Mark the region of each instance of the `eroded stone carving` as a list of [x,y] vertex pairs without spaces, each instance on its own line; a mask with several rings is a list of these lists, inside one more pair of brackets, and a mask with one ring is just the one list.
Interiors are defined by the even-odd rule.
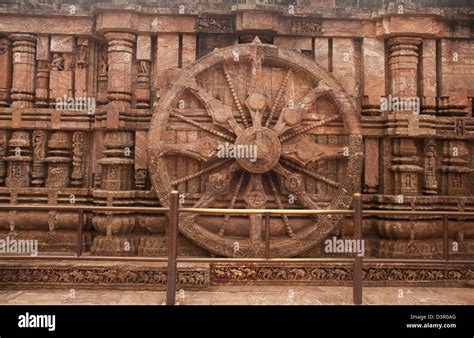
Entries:
[[84,172],[84,161],[85,145],[84,132],[79,131],[73,133],[72,142],[72,165],[73,167],[71,177],[72,177],[71,186],[82,186],[83,182]]
[[425,173],[425,194],[436,194],[438,186],[436,176],[436,144],[434,140],[430,140],[426,143],[425,150],[425,165],[424,169]]
[[63,56],[59,53],[55,53],[52,58],[51,65],[52,70],[59,71],[63,71],[64,69],[64,60]]
[[33,145],[33,153],[32,176],[32,186],[41,186],[44,184],[45,172],[45,160],[47,139],[47,135],[45,131],[41,130],[35,130],[32,135]]
[[[167,204],[169,189],[179,189],[185,206],[243,208],[351,208],[352,193],[360,188],[358,173],[364,172],[364,205],[368,208],[407,210],[472,210],[473,124],[471,116],[470,45],[469,29],[443,31],[443,13],[431,25],[429,16],[415,22],[398,16],[396,28],[410,27],[410,35],[398,34],[389,19],[383,26],[391,35],[384,39],[377,30],[366,29],[379,24],[380,16],[364,18],[364,37],[353,35],[358,12],[337,12],[337,27],[318,12],[300,16],[274,12],[238,10],[234,17],[217,6],[210,10],[203,3],[193,31],[194,16],[181,16],[174,21],[153,20],[151,33],[143,24],[137,32],[118,26],[105,28],[97,23],[90,28],[72,26],[57,36],[62,24],[60,19],[54,34],[45,29],[27,32],[32,17],[22,14],[21,33],[0,32],[0,185],[5,186],[1,196],[5,203],[84,203],[144,206]],[[166,243],[160,242],[167,221],[137,214],[86,214],[86,234],[98,232],[91,254],[124,255],[166,255]],[[222,216],[185,218],[181,230],[198,245],[192,255],[215,254],[236,257],[263,257],[264,222],[261,216]],[[371,255],[389,258],[439,258],[442,251],[439,219],[390,217],[366,219],[373,231]],[[314,257],[322,254],[317,244],[322,234],[332,229],[348,233],[340,217],[296,218],[281,215],[270,216],[272,257],[303,255]],[[32,217],[16,211],[0,213],[0,226],[8,234],[44,236],[45,249],[69,250],[74,247],[77,218],[58,212],[38,212]],[[347,281],[348,269],[333,270],[294,265],[292,269],[232,269],[230,280],[305,281],[309,278]],[[464,280],[465,267],[448,271],[442,269],[396,268],[385,271],[373,267],[365,272],[371,282],[398,281]],[[452,257],[471,258],[474,247],[468,224],[473,220],[449,218],[449,244],[459,243],[459,250],[449,252]],[[420,111],[382,110],[378,100],[382,96],[421,99]],[[90,114],[72,108],[54,110],[56,98],[78,99],[86,96],[97,100],[97,111]],[[146,141],[134,141],[138,131],[147,134],[153,107],[156,112],[152,130],[160,126],[159,145],[146,152]],[[256,147],[255,159],[236,156],[246,146]],[[348,106],[362,104],[363,127],[358,129],[358,115]],[[227,144],[238,151],[220,157],[218,148]],[[135,271],[118,278],[133,283]],[[133,239],[143,230],[147,235],[146,240]],[[316,69],[309,58],[332,74]],[[433,27],[441,27],[438,33],[426,33]],[[115,273],[108,271],[109,280],[115,280]],[[148,168],[154,189],[148,184]],[[198,57],[196,65],[184,69]],[[365,163],[361,161],[363,142]]]
[[[352,281],[353,274],[352,267],[344,266],[297,266],[293,267],[277,266],[248,266],[244,264],[242,265],[215,265],[211,267],[211,280],[218,282],[232,282],[236,283],[272,281],[278,283],[282,283],[299,281],[306,282],[313,282],[317,283],[326,281],[339,282],[343,283]],[[374,267],[370,266],[363,269],[363,280],[369,282],[377,282],[381,283],[394,282],[426,282],[467,281],[473,273],[470,270],[464,271],[460,268],[451,269],[447,267],[421,268],[411,267]]]
[[[15,269],[9,268],[1,270],[0,285],[16,283],[27,284],[40,284],[46,286],[69,285],[75,284],[79,287],[98,287],[110,285],[120,285],[132,287],[143,285],[151,286],[160,289],[166,287],[167,278],[165,268],[157,269],[140,269],[134,270],[98,268],[82,267],[78,268],[56,269],[51,267],[47,268],[27,268]],[[202,269],[191,269],[179,269],[177,277],[177,286],[187,288],[206,288],[209,284],[209,276],[208,272]]]
[[199,17],[197,24],[197,30],[201,32],[218,33],[232,33],[234,29],[234,25],[232,17],[207,16],[209,17]]
[[321,23],[316,21],[300,20],[292,20],[290,23],[290,29],[292,33],[296,34],[313,35],[317,35],[321,33]]

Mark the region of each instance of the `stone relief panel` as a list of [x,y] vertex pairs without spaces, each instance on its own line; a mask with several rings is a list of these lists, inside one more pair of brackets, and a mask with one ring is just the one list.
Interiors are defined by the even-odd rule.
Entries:
[[[184,206],[242,208],[350,208],[352,192],[363,191],[365,207],[392,210],[474,210],[473,155],[474,139],[472,61],[473,41],[465,27],[456,32],[429,18],[407,23],[401,14],[398,29],[385,40],[378,16],[362,18],[348,10],[335,13],[338,26],[322,12],[294,13],[283,12],[267,13],[245,9],[238,12],[215,10],[205,9],[170,22],[157,15],[156,22],[137,12],[138,31],[127,26],[126,20],[116,20],[118,27],[106,27],[95,12],[85,18],[95,25],[79,27],[73,14],[65,30],[3,28],[0,24],[0,197],[7,203],[165,206],[170,188],[177,188],[184,196]],[[165,216],[96,213],[85,215],[85,231],[91,236],[86,248],[98,255],[163,255]],[[182,253],[194,255],[263,256],[264,218],[223,216],[219,220],[202,217],[183,220]],[[439,219],[370,218],[365,235],[375,242],[369,255],[384,257],[440,257],[442,226]],[[320,243],[327,237],[311,232],[312,223],[322,234],[332,229],[346,231],[341,220],[323,217],[317,218],[271,217],[272,256],[325,255]],[[11,234],[38,236],[34,231],[44,231],[45,248],[55,246],[46,234],[54,231],[64,248],[72,248],[79,219],[63,213],[37,213],[26,216],[13,212],[0,214],[0,236]],[[449,219],[449,244],[459,244],[459,250],[450,253],[459,257],[472,257],[473,248],[472,219]],[[227,155],[245,145],[258,145],[255,163],[243,158],[218,158],[218,145],[228,142]],[[431,272],[402,273],[403,279],[436,278],[439,273]],[[402,99],[418,99],[418,106],[402,106]],[[398,278],[385,271],[380,277],[373,271],[373,278]],[[285,271],[280,276],[301,276],[296,272]],[[32,18],[26,14],[24,27],[30,27]],[[148,131],[161,130],[148,140]],[[384,108],[381,99],[391,101]],[[402,27],[411,27],[410,35]]]

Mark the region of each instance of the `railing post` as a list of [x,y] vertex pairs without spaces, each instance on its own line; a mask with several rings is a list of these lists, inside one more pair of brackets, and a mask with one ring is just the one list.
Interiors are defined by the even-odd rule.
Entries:
[[167,288],[166,305],[175,305],[176,288],[177,268],[177,238],[178,230],[179,208],[179,198],[178,191],[172,190],[170,196],[170,203],[169,220],[168,235],[167,233],[168,241],[167,283]]
[[82,253],[83,241],[83,228],[84,214],[84,210],[82,209],[79,210],[78,219],[78,233],[77,248],[77,252],[76,250],[77,257],[81,257]]
[[449,260],[449,243],[448,222],[448,217],[447,215],[443,215],[443,259],[447,261]]
[[[353,303],[356,305],[362,305],[362,257],[356,252],[354,255],[353,278]],[[360,193],[355,193],[353,197],[354,211],[354,222],[353,229],[354,239],[358,241],[362,240],[362,201]]]
[[265,213],[265,258],[268,259],[270,258],[270,215],[269,213]]

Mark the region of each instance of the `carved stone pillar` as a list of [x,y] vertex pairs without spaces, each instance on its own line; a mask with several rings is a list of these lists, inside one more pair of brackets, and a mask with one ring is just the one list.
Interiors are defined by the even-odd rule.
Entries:
[[105,134],[104,140],[104,144],[107,149],[102,153],[106,156],[98,162],[102,165],[101,186],[102,190],[117,191],[129,190],[132,188],[133,176],[133,161],[132,148],[134,144],[133,137],[130,132],[118,131],[110,131]]
[[134,45],[136,38],[134,34],[123,32],[109,32],[105,34],[108,44],[108,97],[109,101],[108,106],[123,108],[130,108],[132,97],[132,66],[134,49]]
[[388,40],[389,54],[389,64],[391,83],[391,92],[393,96],[402,97],[416,97],[417,95],[418,54],[418,49],[423,39],[416,37],[393,37]]
[[7,147],[8,143],[7,140],[7,131],[5,130],[0,130],[0,185],[3,185],[5,181],[5,177],[7,173],[5,159],[7,155]]
[[37,51],[36,55],[37,63],[36,85],[35,96],[35,103],[36,107],[48,107],[49,103],[49,40],[49,36],[38,36],[37,41]]
[[468,180],[468,174],[474,171],[473,169],[469,168],[469,151],[464,141],[458,140],[446,140],[443,149],[443,158],[442,162],[443,164],[440,169],[442,173],[442,182],[441,189],[443,195],[458,196],[462,196],[467,195],[469,185]]
[[44,130],[34,130],[32,136],[33,142],[33,154],[32,177],[32,186],[39,187],[43,185],[45,181],[45,155],[46,151],[47,135]]
[[135,142],[134,151],[135,159],[134,157],[135,179],[135,189],[143,190],[146,189],[147,183],[148,172],[147,165],[147,156],[148,158],[147,149],[147,144],[148,140],[147,137],[148,135],[146,131],[141,131],[137,130],[135,133]]
[[419,158],[417,155],[417,149],[413,139],[403,139],[394,139],[394,147],[393,151],[394,155],[392,159],[392,170],[394,173],[395,194],[414,195],[418,194],[419,188],[419,174],[424,169],[418,166]]
[[150,108],[150,94],[151,54],[151,37],[149,36],[140,35],[137,39],[137,61],[138,65],[137,78],[137,83],[135,92],[136,100],[136,108]]
[[10,188],[20,188],[29,187],[31,182],[31,164],[32,160],[31,151],[31,142],[29,133],[26,131],[14,131],[8,143],[9,151],[11,155],[6,158],[8,165],[8,172],[6,180],[6,186]]
[[87,72],[89,49],[89,42],[87,38],[78,38],[77,43],[76,66],[74,72],[74,78],[75,82],[74,89],[75,90],[74,97],[77,98],[83,98],[87,96]]
[[70,156],[71,142],[68,132],[58,131],[52,134],[48,142],[48,156],[45,161],[48,163],[48,174],[46,182],[46,187],[51,188],[65,188],[69,186],[70,168],[71,159]]
[[[113,206],[113,196],[119,196],[123,199],[125,197],[130,198],[132,193],[125,190],[131,190],[133,185],[133,153],[132,151],[134,143],[133,134],[126,131],[107,131],[103,139],[103,144],[106,149],[102,152],[105,157],[98,161],[102,168],[101,179],[101,189],[106,191],[98,191],[95,195],[98,199],[106,193],[107,199],[107,205]],[[91,249],[92,255],[134,255],[136,250],[132,239],[128,234],[132,231],[135,225],[135,217],[129,213],[115,213],[95,213],[92,220],[93,227],[102,235],[95,237]]]
[[379,156],[380,158],[379,149],[379,140],[375,138],[366,138],[365,141],[365,148],[364,179],[365,185],[364,189],[366,193],[377,193],[379,186],[379,175],[380,169]]
[[13,34],[9,36],[13,42],[13,74],[11,94],[12,106],[22,108],[32,107],[34,98],[35,64],[36,40],[36,36],[29,34]]
[[84,165],[85,143],[85,139],[84,132],[78,131],[73,133],[73,146],[72,150],[73,156],[72,167],[73,165],[72,173],[71,177],[72,177],[71,185],[76,187],[80,187],[83,185],[84,173]]
[[5,107],[9,105],[9,100],[11,77],[11,68],[10,41],[6,38],[0,38],[0,107]]
[[390,77],[390,96],[386,99],[390,107],[388,114],[388,125],[387,134],[395,136],[409,136],[411,137],[432,136],[436,134],[434,117],[430,115],[420,115],[421,110],[422,100],[418,95],[418,73],[419,47],[422,43],[422,39],[417,37],[393,37],[388,40],[389,73]]
[[49,68],[48,70],[49,65],[47,61],[38,61],[38,68],[36,80],[36,92],[35,105],[38,107],[48,107],[49,103],[48,104],[49,78]]
[[437,190],[438,186],[436,175],[436,142],[432,139],[426,140],[424,154],[425,152],[424,175],[424,193],[430,195],[437,194]]
[[[420,125],[419,112],[421,108],[421,102],[417,95],[418,71],[418,49],[423,39],[416,37],[393,37],[388,40],[389,55],[388,66],[389,64],[391,96],[389,100],[401,102],[411,102],[418,105],[418,112],[411,109],[407,109],[406,105],[398,104],[398,107],[393,106],[388,115],[388,134],[395,136],[420,136],[424,134],[420,129]],[[413,139],[403,138],[394,140],[392,167],[394,174],[395,194],[417,195],[419,191],[419,173],[424,170],[418,164],[419,160],[417,148]]]

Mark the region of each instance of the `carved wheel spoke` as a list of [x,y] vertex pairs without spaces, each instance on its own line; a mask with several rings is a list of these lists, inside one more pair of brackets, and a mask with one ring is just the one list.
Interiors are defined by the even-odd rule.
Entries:
[[[264,209],[268,199],[266,193],[264,189],[263,180],[262,182],[263,176],[260,174],[251,174],[251,176],[244,194],[243,198],[246,203],[246,206],[251,209]],[[249,215],[250,221],[249,235],[251,242],[259,241],[261,240],[262,224],[262,215],[257,215],[253,214]]]
[[294,130],[287,134],[280,137],[280,141],[283,142],[288,140],[299,135],[301,135],[309,131],[318,127],[321,127],[330,122],[332,122],[341,118],[339,114],[331,116],[327,117],[326,117],[317,122],[315,122],[308,124],[308,125],[296,128]]
[[[236,187],[232,194],[232,198],[229,205],[229,209],[233,209],[237,200],[238,195],[240,192],[241,188],[245,175],[245,173],[241,173],[238,180]],[[226,227],[229,221],[231,216],[230,214],[226,214],[224,218],[223,222],[222,222],[218,232],[220,236],[224,236],[225,231],[225,227]]]
[[[271,189],[276,203],[278,207],[278,209],[284,209],[283,205],[276,187],[274,182],[270,174],[267,174],[268,180]],[[293,230],[288,219],[288,217],[286,214],[282,214],[281,217],[284,224],[285,226],[286,232],[291,238],[293,235]]]
[[320,96],[329,91],[322,85],[318,85],[318,87],[312,89],[303,97],[295,103],[288,107],[283,108],[277,121],[277,122],[273,128],[279,135],[285,132],[290,129],[300,126],[300,124],[306,116],[309,109],[315,104],[317,100]]
[[172,110],[171,115],[183,121],[199,128],[204,131],[208,132],[228,141],[232,142],[236,139],[234,137],[230,136],[212,128],[207,127],[203,124],[193,120],[182,115],[178,112],[177,111],[173,111]]
[[249,85],[247,94],[249,95],[253,93],[259,92],[260,90],[258,86],[258,82],[261,78],[262,74],[262,64],[263,60],[262,56],[259,52],[258,54],[259,49],[254,49],[253,53],[251,53],[251,69]]
[[205,162],[213,160],[217,158],[218,147],[221,143],[210,137],[205,137],[200,139],[193,142],[179,144],[163,143],[160,148],[162,155],[166,155],[189,156],[201,161]]
[[325,183],[334,187],[339,187],[339,185],[337,182],[330,179],[324,176],[315,173],[298,165],[296,165],[288,161],[282,160],[281,162],[288,166],[289,167],[307,175],[315,179]]
[[225,77],[227,83],[232,95],[233,100],[236,106],[243,124],[245,128],[248,128],[249,126],[248,122],[246,117],[241,103],[237,93],[227,65],[223,64],[223,73]]
[[231,107],[224,104],[213,96],[207,91],[203,88],[198,85],[195,82],[190,84],[189,88],[201,101],[212,118],[214,124],[226,129],[234,134],[238,134],[242,131],[242,127],[236,121]]
[[299,165],[304,167],[311,162],[316,161],[335,159],[340,159],[344,158],[344,152],[348,148],[336,145],[318,144],[313,142],[307,137],[302,137],[295,142],[289,142],[283,145],[282,146],[282,157],[288,160],[295,162]]
[[284,80],[279,89],[277,95],[273,104],[271,108],[271,110],[265,124],[265,127],[269,127],[272,121],[274,115],[276,111],[280,106],[282,102],[283,94],[287,86],[289,79],[292,74],[292,68],[288,69]]
[[207,173],[215,170],[220,167],[224,165],[229,164],[228,160],[227,162],[219,162],[209,166],[196,172],[183,177],[175,180],[171,182],[171,185],[174,186],[178,185],[178,184],[186,182],[192,179]]
[[282,165],[278,164],[274,169],[274,170],[281,178],[283,182],[283,185],[288,192],[292,195],[296,197],[296,201],[301,205],[309,209],[319,209],[315,201],[312,200],[308,193],[304,190],[303,181],[302,175],[294,173],[284,168]]

